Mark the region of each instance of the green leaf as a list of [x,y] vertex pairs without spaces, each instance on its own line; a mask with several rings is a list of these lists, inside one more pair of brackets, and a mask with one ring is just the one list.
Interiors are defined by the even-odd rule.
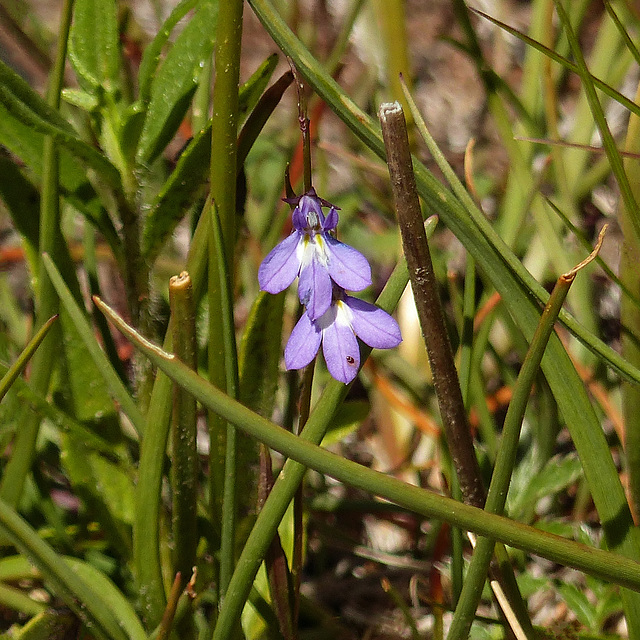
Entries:
[[557,590],[568,606],[582,624],[592,631],[596,631],[596,614],[595,607],[590,603],[584,590],[571,583],[563,582],[557,583]]
[[80,139],[72,127],[56,110],[51,107],[19,76],[4,63],[0,61],[0,102],[10,114],[25,125],[40,133],[48,135],[78,158],[83,161],[98,173],[109,185],[118,188],[120,184],[120,176],[118,171],[103,154]]
[[357,429],[360,424],[365,420],[371,409],[370,403],[366,400],[354,400],[345,402],[341,405],[333,419],[331,425],[322,441],[322,447],[328,447],[341,441],[348,435]]
[[257,296],[250,313],[240,347],[239,367],[240,375],[240,401],[247,407],[268,418],[272,415],[278,383],[278,370],[282,351],[281,346],[285,291],[275,296],[262,291]]
[[100,373],[90,379],[97,383],[102,378],[109,392],[119,403],[123,411],[127,414],[136,430],[141,433],[143,429],[144,420],[135,402],[111,365],[107,357],[98,344],[94,336],[93,331],[84,311],[79,306],[69,291],[63,279],[49,256],[45,254],[42,259],[45,267],[60,298],[61,303],[75,326],[79,338],[84,345],[95,368]]
[[82,90],[66,88],[62,92],[62,99],[69,104],[79,108],[89,113],[95,111],[99,107],[99,103],[98,99],[95,95]]
[[[85,167],[65,150],[60,151],[60,189],[64,197],[105,237],[118,260],[122,252],[119,238],[112,221],[91,184],[87,179]],[[0,142],[25,163],[37,181],[41,181],[43,172],[42,161],[45,135],[28,126],[13,116],[0,104]],[[15,223],[17,228],[31,243],[36,234],[34,227],[39,225],[39,195],[36,203],[22,210],[15,209],[19,216]],[[24,182],[24,178],[15,176],[16,185],[9,179],[3,180],[0,189],[0,194],[3,198],[7,194],[7,205],[11,211],[13,206],[28,205],[26,201],[14,200],[18,195],[11,192],[19,188],[25,192],[23,198],[29,198],[27,185],[19,186],[20,182]],[[3,167],[13,175],[15,170],[8,166],[8,160],[3,160]]]
[[182,0],[173,10],[152,41],[145,49],[142,58],[138,74],[139,92],[139,100],[144,104],[148,103],[151,93],[151,87],[160,59],[163,49],[176,25],[186,16],[186,14],[198,4],[201,0]]
[[15,227],[26,242],[33,256],[38,251],[39,243],[39,212],[40,196],[38,191],[30,181],[26,179],[16,164],[4,155],[0,155],[0,174],[2,178],[0,182],[0,197],[6,206]]
[[75,0],[73,24],[70,32],[69,59],[81,85],[88,93],[94,93],[98,90],[103,90],[107,93],[114,93],[118,87],[120,66],[119,37],[117,19],[117,8],[115,0]]
[[514,498],[509,504],[509,512],[514,516],[536,506],[537,502],[543,497],[555,495],[578,480],[582,475],[582,467],[579,457],[575,454],[570,454],[562,458],[555,456],[548,461],[543,468],[534,474],[522,479],[522,492],[516,495],[510,494]]
[[74,628],[77,624],[77,618],[69,611],[61,612],[51,609],[42,612],[32,618],[23,628],[17,636],[17,640],[63,640],[71,636]]
[[50,583],[55,594],[63,600],[80,618],[89,622],[93,627],[93,632],[100,638],[109,638],[113,640],[127,640],[127,636],[120,623],[121,618],[118,611],[114,611],[108,606],[109,600],[104,600],[93,584],[80,577],[49,544],[42,540],[35,530],[9,506],[0,500],[0,532],[10,540],[22,554],[28,557]]
[[238,103],[238,111],[241,116],[245,116],[251,112],[257,104],[269,81],[278,63],[278,54],[272,54],[265,60],[244,84],[239,88]]
[[141,135],[136,159],[142,164],[149,164],[160,154],[177,130],[185,115],[199,79],[199,72],[206,59],[211,55],[214,46],[218,11],[218,0],[202,0],[195,14],[177,39],[152,82],[149,105]]
[[93,589],[99,593],[106,609],[117,613],[118,621],[121,628],[126,633],[129,640],[147,640],[147,635],[140,620],[136,614],[134,609],[129,601],[107,576],[92,565],[77,558],[65,556],[64,560],[80,578],[92,585]]
[[131,525],[134,510],[133,483],[120,466],[111,462],[85,445],[83,441],[75,435],[65,434],[62,438],[62,449],[61,460],[75,492],[86,504],[91,514],[100,524],[110,542],[121,558],[128,558],[131,551],[131,541],[127,525]]

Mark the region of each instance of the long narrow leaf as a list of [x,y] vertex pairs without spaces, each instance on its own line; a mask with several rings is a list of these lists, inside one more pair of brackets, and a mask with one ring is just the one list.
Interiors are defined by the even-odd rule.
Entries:
[[[470,8],[470,10],[489,21],[519,39],[527,45],[536,49],[541,52],[570,71],[579,74],[578,67],[575,63],[516,29],[477,9]],[[640,115],[640,106],[600,79],[594,76],[591,76],[592,83],[607,95],[617,101],[631,112]]]

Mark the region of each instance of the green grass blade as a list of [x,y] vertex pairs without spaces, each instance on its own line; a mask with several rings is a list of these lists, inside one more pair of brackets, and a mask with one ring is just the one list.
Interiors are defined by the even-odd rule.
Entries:
[[[568,70],[577,74],[579,73],[578,67],[575,63],[542,44],[519,31],[479,10],[471,8],[470,10],[499,27],[520,40],[529,46],[534,48],[543,53],[554,61],[560,64]],[[599,78],[590,75],[593,84],[607,95],[621,104],[631,112],[640,115],[640,106],[606,83]]]
[[576,60],[577,72],[580,75],[593,117],[597,124],[610,165],[619,187],[624,204],[636,237],[636,242],[640,243],[640,210],[624,168],[622,157],[617,147],[606,120],[605,115],[597,95],[592,77],[587,68],[578,39],[572,28],[568,15],[561,0],[554,0],[557,12],[564,27],[573,55]]
[[51,317],[38,331],[34,337],[30,341],[17,359],[0,381],[0,401],[2,400],[13,383],[26,366],[28,362],[48,333],[58,316]]

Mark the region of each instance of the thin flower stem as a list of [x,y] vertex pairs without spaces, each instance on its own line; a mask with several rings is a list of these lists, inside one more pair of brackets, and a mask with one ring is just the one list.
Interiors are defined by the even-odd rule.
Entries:
[[[40,254],[48,252],[56,259],[60,252],[62,240],[60,229],[59,159],[56,144],[52,137],[46,136],[44,140],[42,190],[40,205]],[[18,427],[11,458],[5,467],[0,485],[0,498],[13,507],[17,506],[28,473],[32,463],[40,424],[40,416],[35,412],[24,412],[24,420]],[[56,110],[60,107],[69,34],[73,12],[74,0],[65,0],[61,12],[56,56],[47,91],[47,103]],[[59,343],[54,340],[45,341],[34,355],[30,384],[34,392],[44,397],[47,393],[54,364],[59,358]],[[39,263],[36,296],[36,328],[41,328],[50,318],[58,313],[59,303],[57,294],[44,268],[41,257]],[[60,330],[54,327],[54,333]]]
[[[197,409],[196,402],[192,395],[174,385],[172,427],[172,455],[171,478],[173,509],[172,514],[173,538],[175,559],[173,572],[182,574],[182,588],[188,583],[196,558],[196,549],[198,541],[197,528],[197,495],[198,459],[196,446],[197,426]],[[169,297],[172,322],[173,352],[185,364],[195,370],[197,369],[197,355],[196,328],[192,284],[188,272],[184,271],[178,276],[173,276],[169,283]]]
[[303,80],[292,61],[289,58],[289,62],[293,74],[297,92],[298,100],[298,118],[300,130],[302,138],[303,152],[303,181],[304,187],[303,192],[306,193],[311,190],[312,186],[310,123],[308,116],[307,97]]

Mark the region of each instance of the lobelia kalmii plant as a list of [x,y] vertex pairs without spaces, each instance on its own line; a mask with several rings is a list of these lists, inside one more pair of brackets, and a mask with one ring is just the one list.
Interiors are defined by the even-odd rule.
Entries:
[[[390,315],[376,306],[346,294],[346,289],[359,291],[371,284],[371,268],[365,257],[354,248],[338,241],[334,235],[339,220],[338,207],[317,196],[314,187],[300,197],[284,199],[295,206],[292,215],[293,232],[268,254],[260,266],[258,276],[261,289],[274,294],[284,291],[299,275],[298,294],[305,310],[292,332],[285,350],[285,365],[288,370],[304,368],[314,359],[322,342],[324,358],[330,373],[336,380],[348,384],[356,377],[361,362],[357,338],[374,348],[388,349],[398,346],[402,339],[398,324]],[[327,216],[322,212],[323,207],[331,208]]]

